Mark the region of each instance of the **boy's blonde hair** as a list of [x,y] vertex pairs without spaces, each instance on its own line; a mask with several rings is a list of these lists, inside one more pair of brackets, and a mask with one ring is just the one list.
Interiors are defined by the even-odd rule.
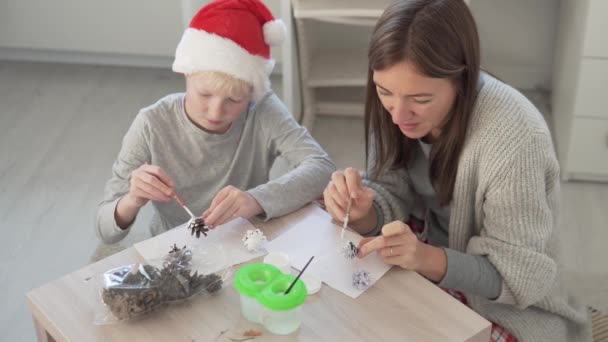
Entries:
[[243,97],[252,93],[253,87],[250,83],[219,71],[202,71],[186,76],[189,77],[195,77],[205,83],[211,90],[225,94],[231,97]]

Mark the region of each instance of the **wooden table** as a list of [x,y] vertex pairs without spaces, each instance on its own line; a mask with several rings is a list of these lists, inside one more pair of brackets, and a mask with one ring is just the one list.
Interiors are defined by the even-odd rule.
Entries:
[[[262,327],[246,321],[240,314],[239,296],[231,283],[223,289],[220,295],[212,297],[199,296],[186,303],[169,307],[138,321],[122,324],[99,326],[93,324],[96,308],[100,299],[96,296],[93,284],[95,276],[115,267],[141,261],[139,254],[131,247],[119,253],[67,275],[31,291],[27,295],[27,301],[32,313],[39,341],[218,341],[230,341],[227,331],[232,334],[252,328],[265,333],[254,340],[261,341],[456,341],[488,342],[492,324],[415,272],[393,268],[371,288],[355,300],[325,285],[320,292],[308,298],[302,309],[302,325],[297,332],[287,337],[272,335]],[[253,222],[255,226],[264,230],[270,240],[305,213],[305,208],[292,214],[264,223]],[[158,235],[154,239],[162,239],[164,235]]]

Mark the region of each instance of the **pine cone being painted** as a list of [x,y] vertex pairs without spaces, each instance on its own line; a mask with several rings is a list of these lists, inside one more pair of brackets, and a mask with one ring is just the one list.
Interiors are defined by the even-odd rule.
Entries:
[[341,252],[344,257],[350,260],[354,259],[358,253],[359,251],[358,247],[351,241],[348,241],[342,248]]
[[203,219],[199,217],[200,218],[195,218],[190,220],[188,227],[191,231],[191,235],[196,235],[197,238],[200,238],[201,233],[202,234],[207,237],[207,233],[210,229],[210,227],[206,225]]

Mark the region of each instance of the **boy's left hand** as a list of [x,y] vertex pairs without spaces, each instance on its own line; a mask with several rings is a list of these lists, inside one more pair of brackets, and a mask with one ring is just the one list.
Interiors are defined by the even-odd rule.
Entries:
[[233,186],[227,186],[220,191],[218,193],[212,201],[211,206],[204,212],[202,216],[205,222],[208,226],[215,227],[223,224],[237,217],[248,219],[263,212],[263,210],[255,198],[248,193]]

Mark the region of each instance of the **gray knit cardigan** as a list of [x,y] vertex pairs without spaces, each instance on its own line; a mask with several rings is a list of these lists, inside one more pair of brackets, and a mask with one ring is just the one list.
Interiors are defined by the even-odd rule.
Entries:
[[[520,342],[535,341],[590,341],[590,321],[586,309],[570,297],[560,282],[559,248],[557,241],[557,225],[559,189],[559,168],[548,127],[539,111],[518,91],[489,75],[476,100],[465,142],[459,162],[451,206],[449,229],[449,248],[470,254],[486,256],[503,277],[502,292],[496,300],[489,300],[467,293],[470,307],[484,317],[502,326],[516,336]],[[374,206],[381,222],[386,223],[409,216],[417,201],[405,169],[385,172],[375,180],[366,179],[365,183],[376,191]]]

